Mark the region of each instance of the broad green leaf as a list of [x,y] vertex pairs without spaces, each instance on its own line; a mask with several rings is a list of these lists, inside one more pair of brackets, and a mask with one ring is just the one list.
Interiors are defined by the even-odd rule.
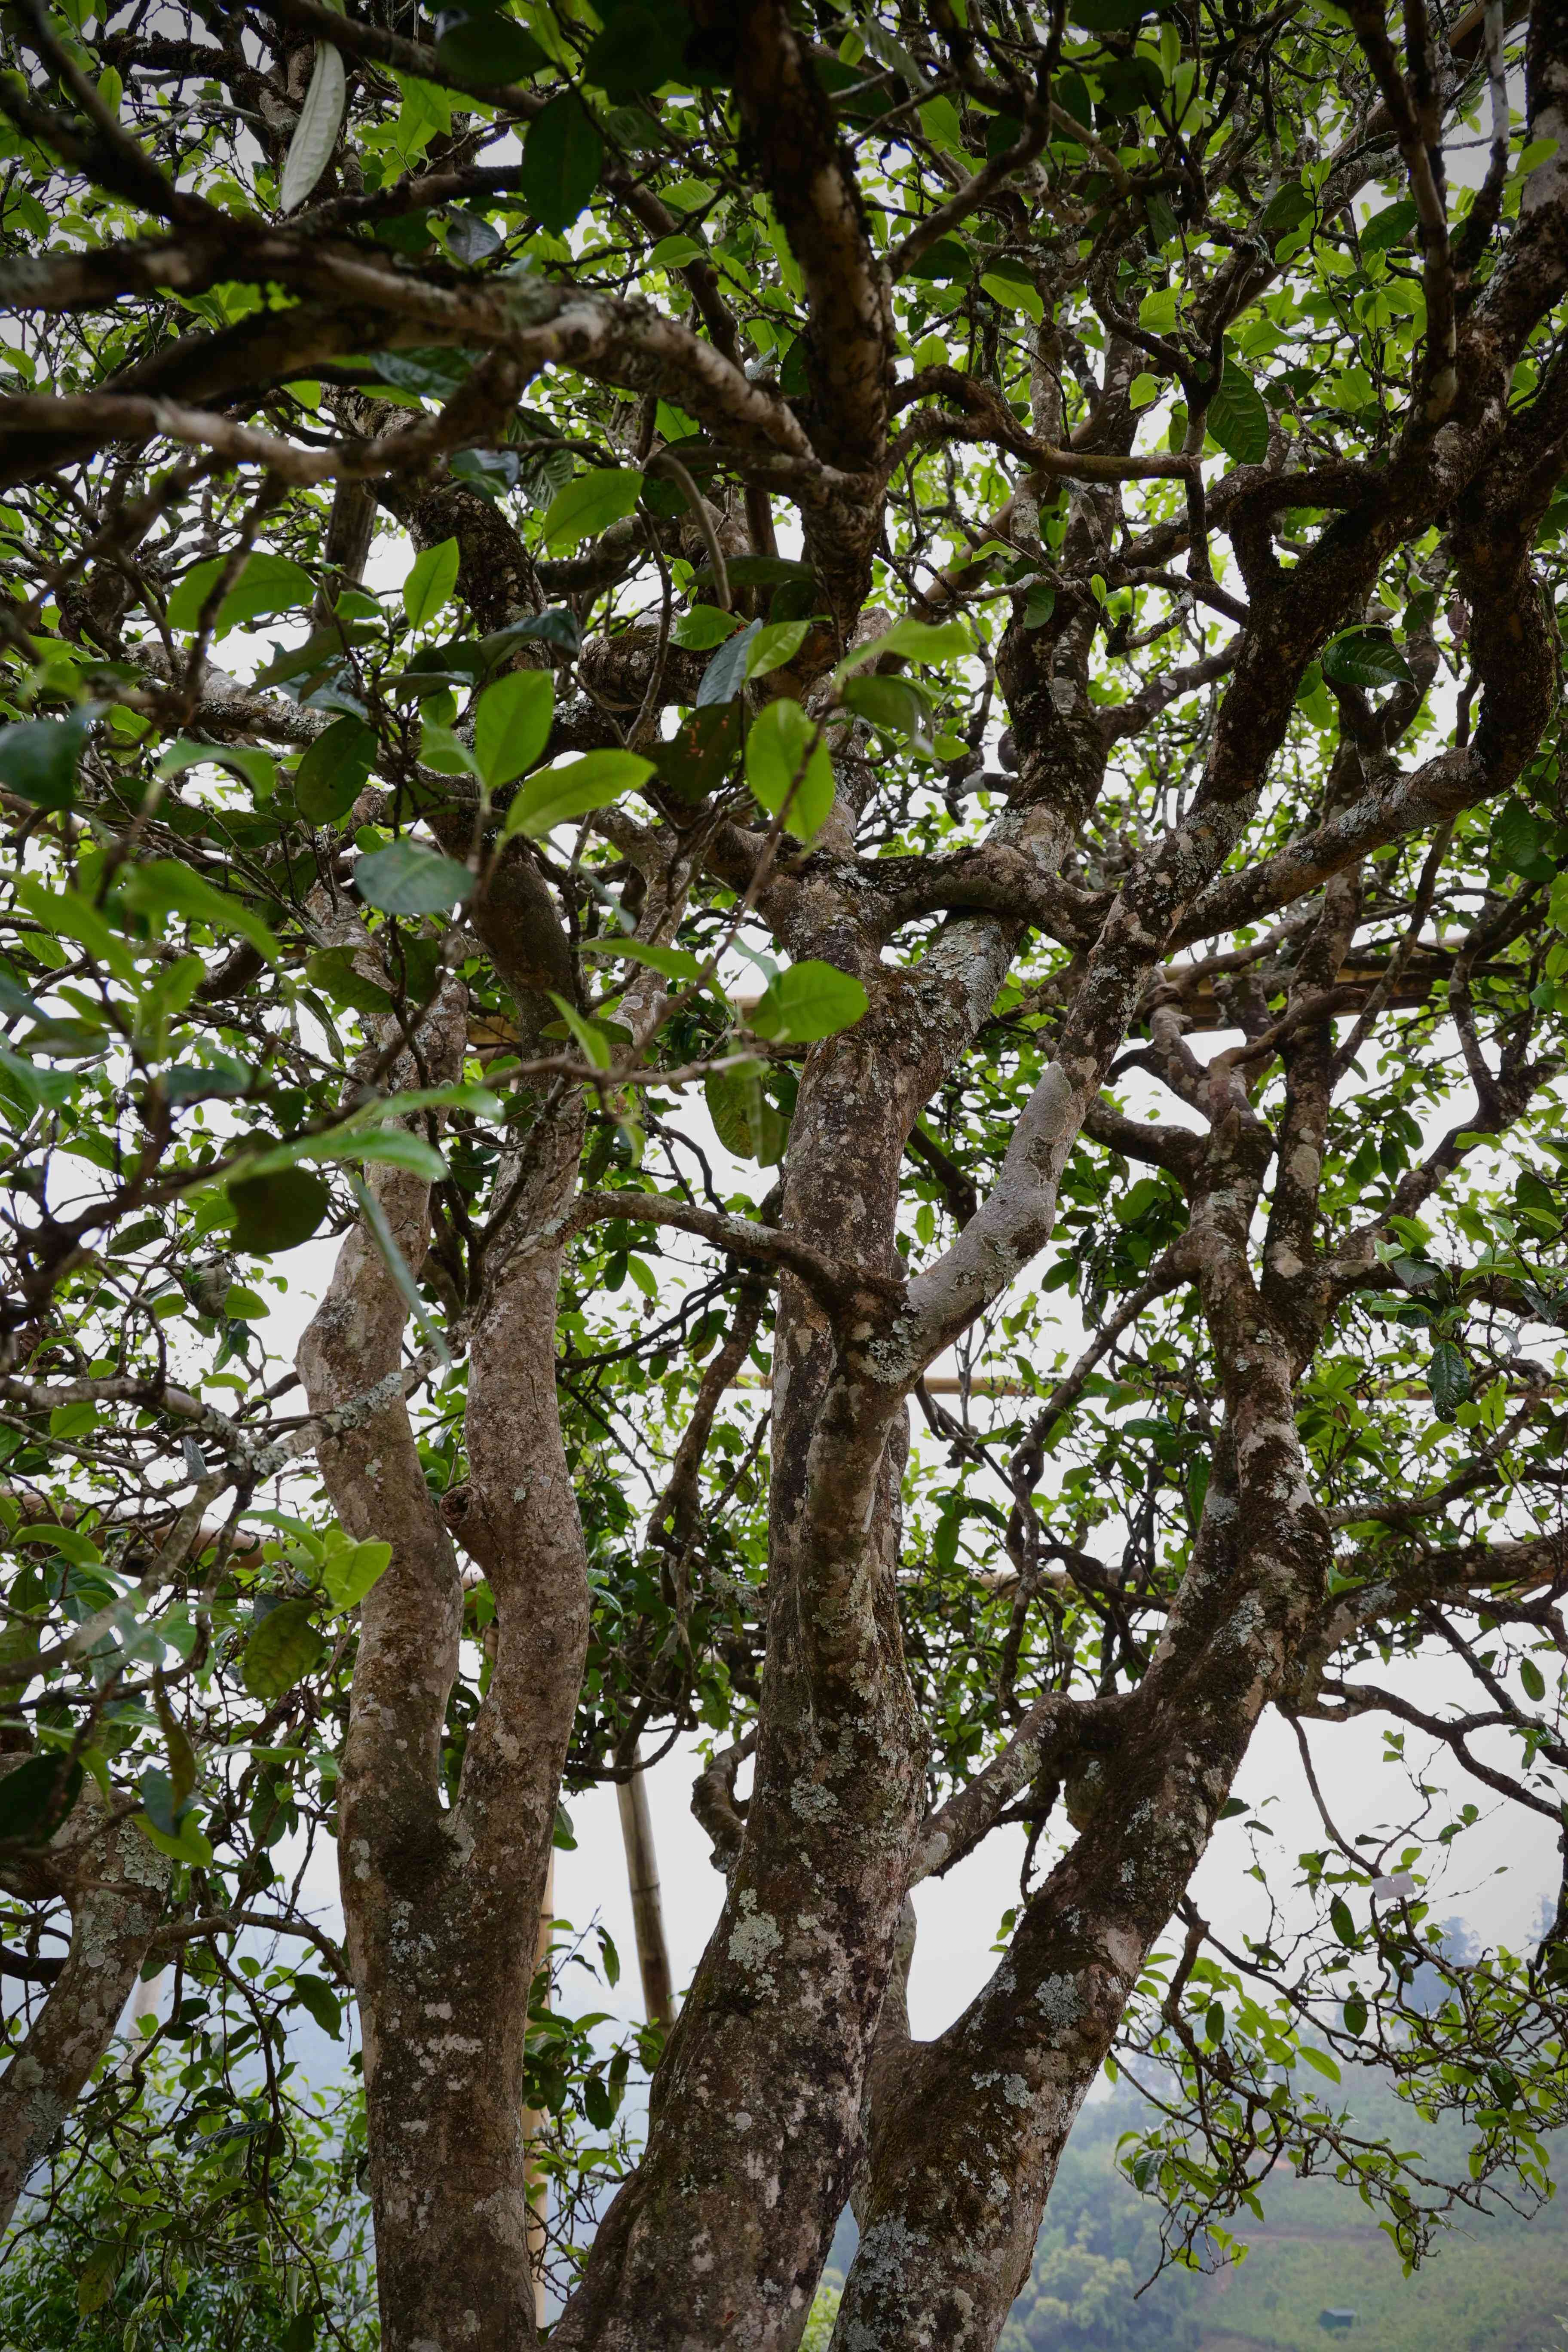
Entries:
[[1429,1367],[1429,1380],[1434,1411],[1439,1420],[1451,1421],[1458,1406],[1468,1399],[1471,1391],[1469,1370],[1462,1350],[1451,1341],[1440,1340],[1433,1347]]
[[1350,630],[1330,641],[1321,658],[1321,677],[1336,684],[1375,688],[1412,680],[1412,673],[1405,656],[1386,628],[1368,626]]
[[479,701],[474,731],[475,752],[481,779],[492,791],[514,781],[540,759],[548,742],[553,710],[553,680],[548,670],[515,670],[487,688]]
[[851,1026],[866,1013],[868,998],[859,981],[818,960],[809,960],[792,966],[771,983],[751,1016],[750,1025],[755,1034],[775,1042],[815,1042]]
[[313,1136],[300,1137],[276,1146],[247,1160],[238,1176],[230,1180],[231,1194],[236,1181],[269,1177],[306,1161],[376,1163],[403,1167],[433,1181],[442,1181],[448,1172],[441,1154],[421,1136],[394,1125],[360,1124]]
[[565,92],[550,101],[527,130],[521,184],[524,200],[546,231],[558,235],[571,226],[587,205],[597,184],[604,153],[602,140],[584,106],[574,92]]
[[679,616],[671,626],[670,636],[673,643],[686,650],[707,651],[718,646],[743,625],[739,617],[718,607],[700,603]]
[[799,619],[763,626],[752,643],[747,656],[745,676],[748,680],[760,679],[786,666],[795,659],[810,631],[810,620]]
[[157,765],[159,776],[169,778],[196,766],[215,765],[231,772],[259,795],[268,795],[276,787],[277,763],[271,755],[249,745],[205,744],[179,738],[162,751]]
[[1239,464],[1259,464],[1268,455],[1269,425],[1267,406],[1248,375],[1228,356],[1206,414],[1206,429],[1216,444]]
[[406,839],[400,839],[358,858],[353,870],[354,886],[363,900],[386,913],[405,917],[443,914],[469,898],[475,887],[475,877],[464,865]]
[[237,1216],[232,1233],[233,1246],[240,1255],[266,1255],[296,1247],[317,1232],[331,1205],[330,1189],[324,1179],[297,1167],[274,1173],[232,1180],[227,1190]]
[[402,586],[402,601],[405,613],[411,627],[417,630],[427,625],[449,601],[457,584],[460,559],[458,541],[454,536],[425,550],[416,557]]
[[74,798],[77,772],[91,724],[101,706],[82,704],[63,719],[35,719],[0,727],[0,786],[46,810],[68,807]]
[[1544,1699],[1546,1687],[1545,1681],[1539,1667],[1532,1659],[1526,1657],[1521,1660],[1520,1668],[1521,1681],[1528,1697],[1533,1702],[1539,1704]]
[[1031,279],[993,267],[983,273],[980,281],[982,289],[1006,310],[1019,311],[1037,326],[1042,323],[1044,317],[1044,300]]
[[393,1547],[383,1541],[363,1540],[329,1553],[321,1570],[321,1580],[335,1613],[342,1613],[358,1605],[384,1571],[392,1558]]
[[737,1158],[755,1160],[763,1165],[777,1165],[787,1139],[787,1121],[763,1094],[761,1082],[763,1066],[751,1060],[727,1069],[710,1072],[703,1083],[706,1106],[721,1145]]
[[126,2248],[122,2242],[117,2239],[100,2242],[91,2251],[77,2277],[77,2306],[79,2316],[86,2317],[102,2308],[110,2299],[126,2258]]
[[[323,1979],[311,1975],[295,1974],[293,2001],[306,2010],[315,2022],[330,2038],[336,2039],[342,2029],[342,2003],[334,1990]],[[285,2344],[281,2352],[293,2352],[293,2347]]]
[[375,760],[378,746],[374,731],[361,719],[346,715],[333,721],[306,750],[294,776],[295,800],[302,817],[312,825],[332,824],[347,815],[364,786]]
[[1388,250],[1406,238],[1415,227],[1418,216],[1415,200],[1405,198],[1385,208],[1372,217],[1361,231],[1359,240],[1363,253],[1377,253]]
[[288,1600],[268,1611],[247,1643],[241,1660],[242,1679],[250,1695],[266,1702],[279,1697],[314,1668],[326,1651],[323,1637],[311,1621],[311,1603],[305,1599]]
[[747,782],[761,805],[774,816],[786,810],[785,824],[801,840],[812,840],[832,811],[836,787],[830,757],[815,724],[796,702],[784,697],[767,705],[753,722],[746,742],[745,765]]
[[920,692],[908,679],[894,675],[850,678],[842,688],[841,698],[858,716],[884,730],[909,735],[922,734],[930,719],[929,706]]
[[120,903],[133,911],[157,919],[173,913],[206,925],[222,936],[237,930],[272,966],[280,963],[283,952],[271,931],[256,911],[239,899],[223,894],[193,869],[174,859],[155,859],[127,866],[121,877],[118,892]]
[[61,1754],[46,1752],[34,1755],[0,1777],[0,1841],[26,1844],[46,1843],[69,1813],[80,1793],[85,1773],[79,1761],[69,1765]]
[[58,1552],[76,1566],[101,1565],[101,1553],[90,1538],[79,1529],[47,1521],[30,1521],[19,1526],[8,1539],[15,1546],[38,1544]]
[[567,1032],[576,1042],[592,1067],[607,1071],[614,1062],[611,1041],[598,1024],[585,1019],[559,993],[550,991],[551,998]]
[[508,807],[502,838],[520,833],[531,839],[544,838],[556,825],[609,804],[627,792],[640,787],[655,772],[653,762],[634,753],[603,749],[555,763],[530,777]]
[[1531,880],[1551,880],[1557,868],[1545,850],[1546,828],[1531,809],[1515,795],[1503,803],[1493,820],[1490,830],[1491,848],[1499,860],[1507,869]]
[[1331,2055],[1303,2042],[1298,2044],[1300,2057],[1318,2073],[1338,2084],[1342,2079],[1341,2069]]
[[722,645],[707,666],[698,689],[697,709],[730,703],[739,694],[746,676],[746,667],[752,646],[762,632],[762,623],[753,621]]
[[285,215],[297,209],[313,190],[331,159],[346,107],[346,74],[341,53],[331,43],[317,40],[312,74],[285,160],[279,193],[279,209]]
[[573,550],[584,539],[596,537],[633,512],[640,496],[644,478],[641,471],[626,468],[593,468],[569,481],[552,499],[542,519],[541,529],[544,543],[553,551]]
[[336,1004],[372,1015],[384,1014],[392,1010],[394,1000],[389,992],[358,969],[353,949],[346,946],[314,951],[308,957],[305,967],[307,981]]
[[437,64],[467,81],[488,87],[515,82],[543,69],[549,62],[543,48],[526,28],[494,6],[453,7],[437,15],[435,52]]
[[627,939],[603,938],[584,944],[582,954],[623,959],[648,967],[671,979],[692,984],[701,980],[703,968],[698,958],[688,951],[666,946]]
[[[258,618],[308,607],[314,598],[316,583],[310,573],[295,561],[273,552],[251,552],[220,606],[212,633],[216,639]],[[168,602],[168,619],[171,629],[187,634],[195,630],[203,605],[226,567],[227,558],[220,557],[203,562],[185,573]]]

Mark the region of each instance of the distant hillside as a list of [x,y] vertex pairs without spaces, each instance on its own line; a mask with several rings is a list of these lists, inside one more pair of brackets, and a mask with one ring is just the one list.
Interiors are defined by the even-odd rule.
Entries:
[[[1321,2352],[1337,2342],[1370,2352],[1543,2352],[1568,2343],[1557,2316],[1568,2313],[1568,2217],[1554,2202],[1529,2222],[1504,2216],[1461,2220],[1415,2276],[1406,2280],[1389,2241],[1354,2192],[1331,2181],[1281,2179],[1265,2194],[1266,2225],[1247,2230],[1250,2251],[1244,2263],[1210,2279],[1170,2272],[1138,2296],[1158,2257],[1158,2214],[1114,2170],[1114,2143],[1139,2118],[1135,2102],[1124,2095],[1087,2109],[1072,2137],[1037,2250],[1031,2277],[1001,2339],[1000,2352]],[[1381,2082],[1369,2077],[1347,2084],[1347,2095],[1365,2127],[1387,2129],[1401,2146],[1421,2145],[1448,2177],[1464,2169],[1462,2134],[1421,2126]],[[1324,2331],[1319,2316],[1327,2306],[1355,2311],[1357,2324],[1344,2335]]]

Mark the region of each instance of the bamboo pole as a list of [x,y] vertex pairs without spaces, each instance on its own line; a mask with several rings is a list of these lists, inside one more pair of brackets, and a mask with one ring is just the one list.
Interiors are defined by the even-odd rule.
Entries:
[[657,1854],[639,1748],[633,1748],[631,1778],[616,1785],[626,1857],[647,2022],[667,2031],[676,2015],[672,1975],[663,1922]]

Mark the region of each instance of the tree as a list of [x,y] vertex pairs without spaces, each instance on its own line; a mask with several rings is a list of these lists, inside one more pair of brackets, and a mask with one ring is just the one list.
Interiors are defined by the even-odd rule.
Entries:
[[[7,1213],[4,1876],[28,2012],[0,2094],[6,2191],[107,2124],[155,2150],[165,2110],[105,2051],[139,1970],[179,1969],[150,2048],[184,2037],[183,2113],[236,2116],[261,2214],[289,2106],[284,2019],[357,2009],[385,2352],[532,2342],[542,2171],[575,2198],[626,2174],[592,2236],[552,2207],[565,2347],[794,2346],[847,2197],[862,2224],[833,2343],[991,2347],[1023,2280],[1067,2131],[1106,2061],[1139,2072],[1158,2109],[1127,2166],[1167,2207],[1173,2243],[1216,2247],[1273,2165],[1334,2166],[1377,2200],[1413,2260],[1448,2199],[1539,2195],[1559,2119],[1567,1895],[1538,1948],[1448,1955],[1422,1891],[1468,1819],[1428,1759],[1561,1826],[1563,919],[1556,615],[1568,425],[1568,23],[1562,11],[1173,5],[706,5],[194,7],[156,15],[24,0],[5,14],[4,539]],[[683,1731],[710,1742],[696,1799],[728,1882],[723,1915],[673,2029],[609,2055],[543,2004],[534,1960],[550,1857],[577,1787],[634,1774]],[[1333,1819],[1292,1872],[1249,1824],[1274,1915],[1247,1941],[1212,1937],[1189,1890],[1265,1708],[1315,1727],[1377,1716],[1414,1788],[1394,1829]],[[1030,1861],[994,1979],[936,2042],[909,2041],[910,1889],[1020,1821]],[[1331,2085],[1352,2053],[1471,2133],[1457,2183],[1344,2116]],[[268,1353],[268,1258],[319,1236],[337,1253],[292,1370]],[[312,1917],[283,1834],[337,1839],[346,1944]],[[655,2070],[641,2154],[612,2137],[634,2053]],[[1417,1660],[1437,1647],[1475,1677],[1472,1706],[1429,1706]]]

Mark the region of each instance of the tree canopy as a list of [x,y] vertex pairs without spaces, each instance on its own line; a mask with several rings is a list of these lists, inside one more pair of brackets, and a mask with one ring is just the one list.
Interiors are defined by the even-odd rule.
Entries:
[[[861,2227],[832,2343],[992,2347],[1025,2276],[1066,2134],[1102,2066],[1134,2074],[1153,2103],[1122,2159],[1178,2250],[1222,2255],[1278,2165],[1353,2180],[1414,2262],[1451,2205],[1547,2193],[1545,2132],[1567,2118],[1568,1893],[1530,1945],[1459,1954],[1435,1925],[1447,1851],[1500,1807],[1561,1834],[1568,888],[1557,733],[1568,427],[1568,17],[1563,8],[1188,0],[501,0],[17,5],[0,16],[0,1019],[5,1179],[0,1374],[0,1851],[13,2056],[0,2084],[0,2206],[87,2236],[79,2296],[171,2344],[246,2296],[302,2347],[365,2338],[358,2191],[370,2198],[384,2352],[505,2352],[536,2339],[542,2269],[562,2347],[794,2347],[847,2198]],[[574,1797],[688,1738],[725,1906],[679,2015],[614,2042],[550,1986],[612,1948],[539,1928]],[[934,2042],[910,2041],[910,1890],[1021,1822],[1028,1853],[991,1983]],[[1294,1727],[1321,1838],[1298,1856],[1233,1791],[1266,1708]],[[1468,2135],[1457,2179],[1346,2114],[1335,2084],[1352,2058]],[[1352,1821],[1321,1801],[1313,1754],[1370,1717],[1393,1769]],[[1212,1838],[1259,1886],[1256,1933],[1214,1933],[1190,1885]],[[291,2031],[350,2035],[334,2117],[305,2093]],[[310,1906],[310,1861],[336,1843],[343,1935]],[[112,2036],[139,1977],[164,1989],[129,2052]],[[626,2127],[632,2073],[652,2073],[647,2135]]]

